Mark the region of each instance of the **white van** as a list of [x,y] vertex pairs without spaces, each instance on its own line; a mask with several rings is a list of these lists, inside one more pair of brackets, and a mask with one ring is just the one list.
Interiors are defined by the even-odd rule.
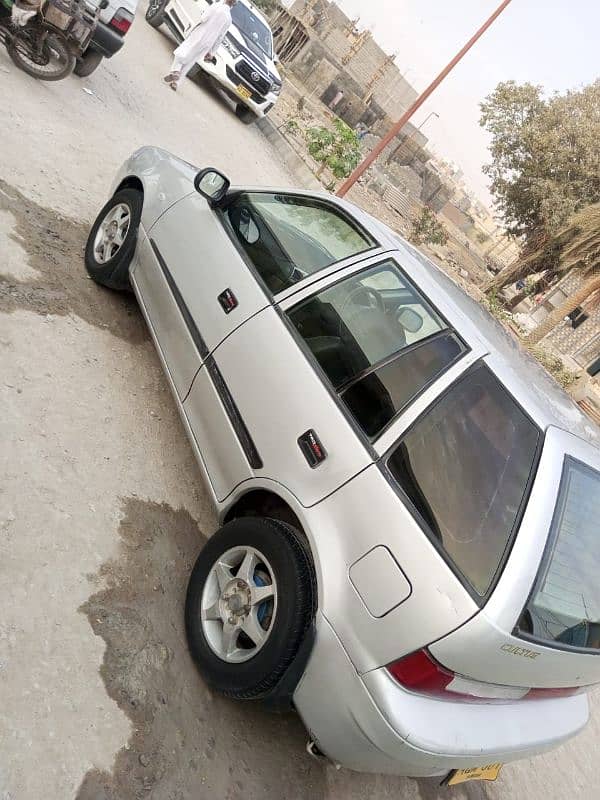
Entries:
[[[276,66],[278,60],[274,50],[272,31],[264,15],[248,0],[241,0],[231,8],[233,23],[216,55],[216,63],[200,62],[196,67],[208,73],[236,103],[236,113],[243,122],[249,124],[268,113],[274,106],[281,91],[282,81]],[[183,41],[199,21],[203,13],[212,0],[150,0],[145,19],[155,28],[165,23],[179,42]]]

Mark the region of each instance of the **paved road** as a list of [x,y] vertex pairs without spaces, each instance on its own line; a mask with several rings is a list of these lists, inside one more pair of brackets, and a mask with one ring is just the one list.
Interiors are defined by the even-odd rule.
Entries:
[[356,775],[313,762],[302,752],[306,737],[295,716],[271,717],[251,705],[234,705],[208,693],[188,658],[181,623],[186,577],[205,536],[214,529],[213,515],[149,338],[133,300],[100,290],[84,276],[81,255],[87,227],[104,200],[114,170],[131,151],[145,142],[161,145],[198,164],[212,164],[226,170],[235,182],[286,184],[290,179],[256,130],[242,126],[221,99],[188,81],[178,96],[159,83],[171,59],[169,39],[148,28],[139,17],[122,53],[85,81],[73,78],[55,85],[38,83],[17,71],[0,51],[1,114],[0,119],[0,357],[1,361],[0,546],[0,800],[128,800],[132,799],[319,800],[474,798],[594,798],[599,796],[600,715],[578,740],[554,754],[508,768],[496,786],[446,791],[431,782]]

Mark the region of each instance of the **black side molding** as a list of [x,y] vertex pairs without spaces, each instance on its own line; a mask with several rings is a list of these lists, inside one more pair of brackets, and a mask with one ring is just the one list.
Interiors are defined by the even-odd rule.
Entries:
[[225,409],[250,465],[254,469],[262,469],[263,463],[255,445],[223,377],[213,357],[209,356],[205,362],[205,366]]
[[151,246],[179,309],[196,347],[202,359],[206,359],[209,354],[208,348],[195,323],[187,306],[179,290],[167,265],[154,240],[150,239]]
[[225,381],[217,365],[197,327],[165,261],[160,252],[154,240],[150,239],[150,243],[173,296],[200,356],[204,361],[204,365],[221,400],[250,466],[254,469],[259,469],[263,468],[263,462]]

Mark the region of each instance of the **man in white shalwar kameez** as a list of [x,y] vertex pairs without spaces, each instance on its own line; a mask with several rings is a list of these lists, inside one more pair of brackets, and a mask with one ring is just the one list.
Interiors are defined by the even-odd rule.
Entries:
[[194,27],[189,35],[175,50],[171,72],[163,79],[175,92],[180,82],[187,74],[195,63],[202,59],[211,62],[232,23],[230,7],[236,4],[237,0],[222,0],[222,2],[215,2],[205,11],[200,22]]

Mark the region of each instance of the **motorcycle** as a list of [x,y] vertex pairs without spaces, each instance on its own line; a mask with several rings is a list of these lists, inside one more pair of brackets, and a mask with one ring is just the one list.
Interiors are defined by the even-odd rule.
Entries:
[[77,59],[86,49],[92,37],[99,18],[100,11],[108,6],[108,0],[103,0],[98,5],[89,3],[85,0],[42,0],[40,5],[34,0],[0,0],[0,41],[4,41],[10,57],[15,64],[26,73],[41,80],[54,81],[67,77],[73,70]]

